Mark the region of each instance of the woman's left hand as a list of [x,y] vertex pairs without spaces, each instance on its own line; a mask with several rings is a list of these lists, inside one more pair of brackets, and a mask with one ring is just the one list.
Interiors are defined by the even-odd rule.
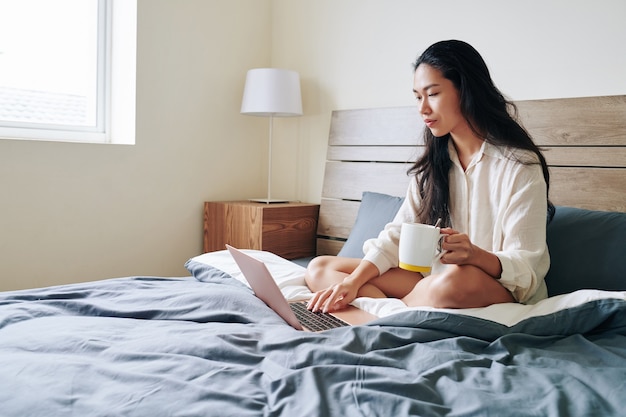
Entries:
[[448,251],[440,257],[441,264],[473,265],[481,269],[489,275],[495,278],[499,278],[502,273],[502,266],[499,259],[496,255],[477,246],[472,243],[468,235],[449,228],[443,228],[441,233],[446,235],[442,243],[442,249]]
[[440,259],[442,264],[455,264],[460,265],[471,264],[475,249],[474,245],[471,242],[468,235],[449,228],[443,228],[440,233],[447,235],[443,240],[442,245],[443,250],[447,251]]

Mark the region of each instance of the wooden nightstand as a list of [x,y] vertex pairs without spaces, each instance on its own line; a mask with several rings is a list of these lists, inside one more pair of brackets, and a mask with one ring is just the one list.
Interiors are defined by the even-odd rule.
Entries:
[[229,244],[237,248],[263,250],[272,252],[287,259],[293,259],[312,256],[316,255],[316,237],[319,205],[304,203],[275,203],[269,204],[246,201],[227,201],[223,202],[204,202],[204,252],[210,252],[225,249],[225,245]]

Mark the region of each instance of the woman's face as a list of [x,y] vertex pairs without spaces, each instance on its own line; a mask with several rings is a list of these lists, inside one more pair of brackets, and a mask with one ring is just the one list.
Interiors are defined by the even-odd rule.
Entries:
[[414,85],[413,90],[418,104],[418,108],[426,125],[435,137],[440,137],[449,133],[454,137],[469,129],[469,125],[461,113],[459,95],[458,91],[450,79],[446,79],[440,71],[426,64],[420,64],[417,68],[414,75]]

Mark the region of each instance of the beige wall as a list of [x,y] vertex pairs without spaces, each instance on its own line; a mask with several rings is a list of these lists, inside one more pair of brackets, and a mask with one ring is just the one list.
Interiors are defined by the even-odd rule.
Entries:
[[622,46],[626,36],[626,3],[621,0],[581,0],[505,2],[494,0],[428,2],[414,0],[138,0],[137,145],[127,146],[11,141],[0,141],[0,289],[13,289],[132,275],[183,276],[185,260],[201,251],[202,201],[254,197],[265,194],[267,120],[238,114],[246,69],[268,65],[295,69],[301,73],[305,116],[275,120],[274,196],[309,201],[319,201],[331,110],[360,107],[412,105],[410,64],[421,50],[438,39],[459,38],[472,42],[486,58],[498,86],[514,99],[626,94],[626,58]]
[[493,79],[503,92],[515,100],[564,97],[626,94],[626,56],[623,45],[626,40],[626,3],[622,0],[536,0],[514,1],[490,0],[437,0],[274,0],[272,61],[274,65],[290,65],[302,75],[305,117],[300,119],[298,142],[286,141],[281,149],[289,149],[278,162],[288,172],[297,172],[295,183],[290,180],[294,176],[280,175],[288,195],[297,195],[304,200],[312,200],[320,195],[331,110],[382,106],[413,105],[411,63],[426,47],[439,40],[455,38],[465,40],[474,45],[485,58],[491,70]]
[[249,67],[270,65],[270,1],[253,0],[138,0],[137,94],[137,137],[135,146],[58,143],[0,140],[0,289],[12,289],[131,275],[185,276],[184,261],[201,251],[202,203],[205,199],[234,199],[257,193],[263,189],[263,160],[257,156],[265,153],[264,142],[253,138],[265,133],[263,119],[241,116],[239,109],[245,74]]

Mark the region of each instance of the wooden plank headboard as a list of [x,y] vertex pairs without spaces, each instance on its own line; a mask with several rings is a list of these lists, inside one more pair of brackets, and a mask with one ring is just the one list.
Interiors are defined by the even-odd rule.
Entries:
[[[551,179],[550,198],[555,205],[569,206],[589,209],[626,212],[626,95],[522,101],[516,102],[522,123],[543,151],[550,168]],[[363,191],[373,191],[404,197],[409,180],[406,171],[422,150],[422,136],[423,124],[415,106],[405,107],[364,109],[335,111],[332,115],[318,226],[317,254],[336,254],[341,248],[354,223]]]

